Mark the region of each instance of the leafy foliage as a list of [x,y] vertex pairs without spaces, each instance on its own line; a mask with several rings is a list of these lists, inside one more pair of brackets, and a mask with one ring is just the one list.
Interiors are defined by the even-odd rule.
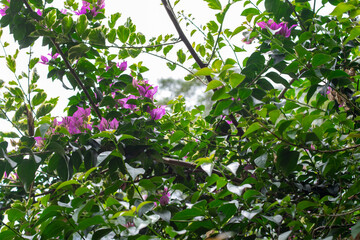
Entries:
[[[106,17],[104,1],[82,1],[82,7],[75,1],[66,1],[67,12],[48,6],[52,0],[3,1],[1,26],[9,28],[20,49],[31,52],[32,44],[39,40],[52,51],[46,56],[29,57],[28,72],[19,74],[18,50],[14,55],[4,55],[8,67],[14,75],[15,81],[1,82],[0,117],[10,122],[16,132],[0,132],[0,175],[4,175],[0,187],[0,206],[3,212],[0,239],[359,239],[359,220],[360,167],[359,118],[359,5],[357,1],[344,2],[323,0],[321,4],[334,9],[329,16],[323,16],[307,1],[264,0],[266,12],[261,11],[261,2],[205,0],[216,15],[202,28],[197,27],[192,19],[180,12],[180,18],[191,28],[191,36],[198,32],[203,35],[205,41],[191,44],[182,31],[169,1],[161,0],[179,34],[179,40],[168,34],[149,39],[137,30],[131,19],[122,20],[120,12]],[[140,62],[132,63],[142,53],[160,57],[171,70],[181,66],[190,73],[184,79],[205,82],[213,102],[210,112],[204,115],[204,105],[187,110],[182,97],[172,99],[166,109],[153,100],[158,88],[143,77],[149,69]],[[48,79],[68,81],[76,92],[69,99],[67,115],[60,120],[50,116],[59,99],[49,99],[48,94],[37,86],[39,77],[35,64],[48,65]],[[243,4],[246,21],[234,29],[227,28],[224,20],[228,11],[235,4]],[[244,34],[243,43],[257,45],[255,50],[241,62],[237,58],[245,49],[239,47],[238,33]],[[232,49],[235,59],[222,57],[225,47]],[[185,44],[185,48],[177,48],[180,42]]]

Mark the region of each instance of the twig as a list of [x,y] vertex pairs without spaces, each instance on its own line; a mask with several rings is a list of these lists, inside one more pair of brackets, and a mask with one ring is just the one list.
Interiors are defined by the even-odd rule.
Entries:
[[154,45],[140,46],[119,46],[115,44],[116,45],[110,46],[105,46],[107,47],[123,49],[136,49],[151,48],[155,48],[163,46],[172,45],[174,45],[182,41],[180,38],[178,41],[166,43]]
[[202,79],[195,75],[195,73],[190,70],[182,65],[167,58],[150,52],[144,51],[142,52],[148,54],[149,54],[149,55],[157,57],[167,61],[180,67],[187,71],[194,76],[194,77],[205,85],[207,85],[207,83],[202,80]]
[[[287,87],[285,87],[281,92],[278,97],[278,99],[280,99],[284,98],[285,93],[286,93],[289,88]],[[290,86],[297,80],[295,78],[294,78],[290,80],[289,84]]]
[[[77,83],[83,91],[86,96],[88,99],[92,108],[95,112],[99,119],[103,118],[102,117],[101,113],[98,108],[93,101],[89,93],[77,74],[70,64],[66,57],[64,53],[61,49],[59,45],[55,42],[54,38],[49,38],[52,43],[56,49],[57,51],[61,56],[66,66],[75,79]],[[24,5],[25,4],[29,11],[34,12],[30,5],[28,4],[27,0],[23,0]]]

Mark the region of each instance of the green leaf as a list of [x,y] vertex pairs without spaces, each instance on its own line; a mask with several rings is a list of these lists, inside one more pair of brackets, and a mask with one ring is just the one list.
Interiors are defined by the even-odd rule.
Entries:
[[35,177],[36,169],[37,171],[38,166],[34,160],[32,159],[25,159],[18,165],[17,172],[17,173],[20,179],[23,183],[24,184],[24,188],[27,190],[29,189]]
[[80,185],[80,183],[78,181],[74,180],[68,180],[70,181],[66,181],[62,183],[57,187],[55,191],[57,191],[62,188],[66,186],[76,184],[76,185]]
[[35,106],[36,106],[42,103],[46,100],[47,96],[47,94],[46,93],[42,91],[43,92],[38,92],[33,98],[31,101],[32,105]]
[[54,109],[55,105],[50,103],[45,103],[41,105],[37,110],[36,115],[38,118],[46,115],[52,111]]
[[300,153],[296,151],[292,151],[287,147],[281,147],[277,152],[276,167],[280,170],[285,174],[287,175],[294,171],[295,170],[297,166],[298,160]]
[[212,70],[207,67],[203,68],[197,71],[194,75],[197,76],[207,76],[211,75],[212,71]]
[[350,3],[343,2],[339,4],[335,7],[335,8],[330,14],[330,15],[337,16],[338,18],[342,17],[342,14],[349,11],[356,8],[355,7],[355,6]]
[[86,218],[82,220],[78,223],[77,229],[79,230],[83,230],[91,226],[96,225],[100,225],[100,226],[105,223],[102,217],[103,216],[97,215],[96,216],[88,218]]
[[216,106],[214,113],[214,115],[218,116],[219,115],[223,114],[223,111],[229,107],[233,101],[231,100],[227,100],[223,101],[220,101]]
[[315,203],[310,201],[305,200],[300,202],[297,205],[297,209],[301,210],[301,211],[310,207],[316,207],[319,205]]
[[132,178],[134,180],[138,175],[146,173],[144,172],[146,171],[142,168],[134,168],[129,165],[130,164],[125,163],[126,168],[129,174]]
[[219,0],[203,0],[208,3],[208,5],[211,9],[218,10],[222,10],[222,6]]
[[89,34],[88,37],[90,43],[92,44],[104,46],[105,44],[105,35],[100,27],[93,29],[91,29]]
[[108,34],[107,37],[107,38],[110,43],[114,43],[116,39],[116,31],[115,29],[111,29]]
[[83,43],[81,43],[79,44],[74,46],[69,49],[68,54],[69,59],[74,59],[79,58],[83,56],[88,52],[90,48]]
[[257,166],[261,168],[265,168],[266,166],[267,161],[268,157],[268,155],[269,154],[265,153],[261,155],[254,160],[254,162]]
[[360,26],[358,26],[354,27],[350,32],[350,35],[349,36],[344,42],[344,44],[348,43],[350,40],[354,40],[356,38],[360,35]]
[[233,73],[230,77],[230,84],[232,88],[236,88],[245,78],[245,75],[244,75],[237,73]]
[[331,56],[326,54],[318,53],[319,54],[315,54],[312,60],[312,63],[313,67],[317,67],[326,63],[332,60],[334,58]]
[[186,59],[186,55],[181,48],[180,50],[178,50],[177,54],[178,60],[180,63],[184,63]]
[[129,37],[130,33],[130,32],[129,28],[126,27],[122,25],[123,26],[119,26],[117,30],[117,34],[119,39],[122,43],[126,43]]
[[96,69],[95,65],[90,62],[84,58],[82,58],[78,61],[77,68],[78,70],[82,72],[89,73],[95,71],[96,71]]
[[184,137],[186,136],[184,135],[186,135],[183,131],[179,130],[177,131],[173,134],[171,135],[170,139],[170,143],[178,142],[178,141]]
[[354,239],[358,237],[360,233],[360,221],[358,221],[355,225],[351,227],[351,234]]
[[54,25],[57,20],[57,13],[56,9],[54,9],[52,10],[46,14],[45,19],[46,26],[47,26],[50,30],[53,25]]
[[278,73],[274,72],[270,72],[266,74],[266,77],[270,78],[273,82],[280,84],[281,84],[286,87],[289,88],[290,88],[290,85],[287,80],[280,76]]
[[97,162],[96,166],[97,166],[101,165],[103,161],[105,161],[112,152],[113,151],[106,151],[101,153],[100,153],[97,158]]
[[13,18],[16,14],[17,15],[18,12],[20,12],[21,8],[22,10],[23,2],[21,1],[10,1],[10,11]]
[[83,35],[83,34],[87,28],[88,24],[88,20],[85,14],[81,14],[83,15],[80,15],[75,26],[75,29],[76,31],[80,36]]
[[62,220],[56,220],[58,219],[51,221],[45,228],[42,232],[42,238],[46,239],[50,239],[56,236],[57,236],[61,235],[61,233],[68,225],[68,223]]
[[243,135],[242,137],[244,137],[248,135],[253,132],[255,132],[257,130],[262,128],[262,126],[257,122],[256,122],[252,124],[246,131]]
[[8,218],[10,222],[14,222],[19,220],[25,216],[25,212],[20,210],[20,209],[15,208],[11,208],[6,211],[6,213],[8,216]]
[[245,184],[241,186],[236,186],[230,183],[227,184],[227,189],[231,192],[239,196],[241,196],[243,192],[246,188],[251,188],[253,187],[249,184]]
[[216,88],[224,86],[223,85],[223,83],[221,81],[217,80],[212,80],[212,81],[208,83],[205,93],[206,92],[210,90],[216,89]]
[[174,215],[172,219],[175,220],[187,220],[194,219],[192,218],[199,216],[201,216],[205,213],[201,210],[196,208],[192,208],[190,209],[186,209],[182,211],[178,212]]

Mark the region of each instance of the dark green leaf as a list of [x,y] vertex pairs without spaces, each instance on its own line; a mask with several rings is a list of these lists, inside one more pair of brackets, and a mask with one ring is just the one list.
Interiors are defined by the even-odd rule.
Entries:
[[277,151],[277,155],[276,164],[277,168],[287,175],[294,171],[295,170],[297,166],[298,160],[300,153],[296,151],[292,151],[287,147],[282,147]]

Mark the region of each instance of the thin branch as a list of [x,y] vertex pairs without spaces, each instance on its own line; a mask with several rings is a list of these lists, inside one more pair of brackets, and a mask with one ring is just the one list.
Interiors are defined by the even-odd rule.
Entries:
[[155,48],[163,46],[172,45],[174,45],[183,41],[180,39],[174,42],[165,43],[161,44],[154,45],[140,46],[119,46],[115,44],[116,45],[110,46],[105,46],[108,47],[122,49],[136,49],[151,48]]
[[[207,66],[206,64],[202,62],[202,61],[197,54],[193,48],[191,44],[185,35],[180,26],[172,9],[168,1],[169,0],[161,0],[172,22],[178,33],[180,38],[184,43],[192,56],[201,69]],[[208,82],[212,81],[212,79],[210,76],[206,76]]]
[[217,47],[220,37],[222,30],[225,17],[226,13],[228,9],[229,8],[224,8],[227,10],[222,14],[224,14],[224,18],[221,23],[218,33],[218,34],[213,50],[208,62],[206,65],[209,65],[214,56],[217,49]]
[[17,235],[19,238],[24,239],[26,238],[22,237],[22,235],[14,229],[7,224],[2,221],[1,221],[0,225],[1,224],[5,226]]
[[[101,113],[98,108],[93,101],[88,91],[73,68],[72,67],[66,57],[64,53],[61,49],[59,45],[59,44],[56,43],[54,38],[49,38],[52,43],[56,49],[57,51],[61,56],[66,66],[75,79],[77,83],[83,91],[86,96],[88,99],[92,108],[95,112],[99,119],[103,118],[102,117]],[[27,0],[23,0],[24,4],[25,4],[29,11],[34,12],[30,5],[28,4]]]
[[334,153],[348,150],[355,149],[360,147],[360,144],[357,144],[357,145],[346,147],[341,149],[327,150],[311,150],[314,151],[322,153]]
[[[287,87],[285,87],[281,92],[278,97],[278,99],[280,99],[284,98],[285,93],[286,93],[289,88]],[[294,78],[290,80],[289,84],[290,86],[297,80],[295,78]]]
[[203,81],[200,77],[196,76],[195,73],[190,70],[182,65],[167,58],[150,52],[144,51],[141,52],[151,55],[152,56],[154,56],[160,58],[167,61],[180,67],[187,71],[194,76],[194,77],[205,85],[207,85],[207,83]]

